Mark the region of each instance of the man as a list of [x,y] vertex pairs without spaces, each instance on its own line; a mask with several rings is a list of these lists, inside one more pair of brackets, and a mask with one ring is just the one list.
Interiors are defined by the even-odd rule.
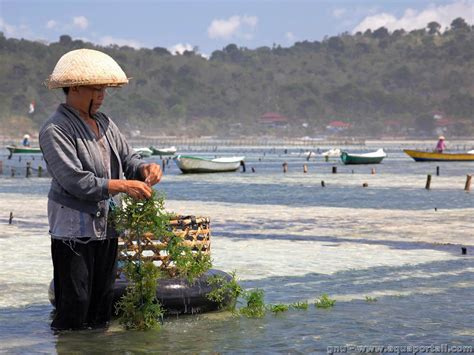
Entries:
[[152,186],[160,181],[162,174],[159,164],[145,164],[131,148],[112,120],[98,110],[104,101],[107,88],[128,84],[128,79],[118,64],[109,56],[102,52],[88,49],[79,49],[67,53],[60,58],[48,80],[49,89],[62,88],[66,96],[66,102],[61,104],[41,129],[39,137],[40,145],[52,180],[48,198],[48,216],[52,243],[51,249],[54,272],[54,283],[56,310],[51,327],[56,330],[106,326],[111,318],[117,256],[117,236],[107,219],[110,210],[115,204],[114,197],[119,193],[125,193],[136,199],[145,199],[151,196]]

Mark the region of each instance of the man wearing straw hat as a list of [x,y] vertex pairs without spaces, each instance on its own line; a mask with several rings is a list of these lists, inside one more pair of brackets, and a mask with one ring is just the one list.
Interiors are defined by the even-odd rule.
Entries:
[[52,243],[51,249],[54,272],[54,283],[56,310],[51,327],[57,330],[107,326],[111,316],[117,257],[117,235],[107,222],[108,211],[115,205],[114,196],[120,193],[125,193],[136,199],[145,199],[151,196],[152,186],[160,181],[162,174],[159,164],[145,164],[131,148],[112,120],[99,110],[105,98],[105,88],[122,86],[128,83],[128,79],[118,64],[108,55],[99,51],[87,49],[79,49],[67,53],[60,58],[47,82],[49,89],[62,88],[66,96],[66,102],[59,105],[56,111],[41,128],[39,139],[42,152],[52,178],[48,199],[48,217]]

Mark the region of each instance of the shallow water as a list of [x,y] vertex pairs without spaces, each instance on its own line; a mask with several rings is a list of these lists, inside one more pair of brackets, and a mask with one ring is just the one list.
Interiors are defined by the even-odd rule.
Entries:
[[[213,313],[167,319],[161,330],[145,332],[123,331],[115,321],[107,331],[87,331],[53,335],[49,329],[51,307],[48,302],[47,288],[52,276],[46,210],[47,179],[0,176],[0,351],[9,353],[128,352],[152,351],[233,352],[303,352],[326,353],[327,346],[351,344],[360,345],[429,345],[434,344],[471,345],[474,337],[474,257],[474,194],[463,191],[466,175],[474,173],[474,163],[416,163],[395,150],[378,166],[344,166],[334,159],[326,163],[320,159],[307,161],[295,148],[285,155],[282,148],[273,151],[262,149],[245,149],[247,173],[182,175],[171,161],[162,182],[156,187],[167,195],[167,208],[178,213],[210,216],[212,223],[212,255],[215,268],[230,272],[235,270],[243,287],[265,289],[265,302],[274,304],[310,300],[309,310],[292,310],[278,315],[268,314],[262,319],[237,318],[226,312]],[[333,309],[323,310],[314,307],[313,301],[324,293],[337,300]],[[427,174],[433,174],[431,191],[424,188]],[[243,148],[228,148],[226,152],[239,155]],[[289,172],[283,175],[281,163],[288,162]],[[8,225],[9,211],[14,213],[13,225]],[[461,246],[467,247],[468,255],[461,255]],[[375,297],[377,302],[366,302],[366,296]],[[308,164],[308,173],[303,174],[303,164]],[[337,166],[338,174],[332,174],[332,166]],[[435,177],[437,165],[442,173]]]

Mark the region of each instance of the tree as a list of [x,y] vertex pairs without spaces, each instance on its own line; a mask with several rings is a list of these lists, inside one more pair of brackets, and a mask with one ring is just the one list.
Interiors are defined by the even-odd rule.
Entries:
[[438,23],[434,21],[430,22],[429,22],[427,26],[428,30],[428,33],[431,35],[439,34],[440,32],[441,25]]
[[454,19],[451,23],[451,29],[455,31],[467,30],[468,32],[470,28],[464,19],[459,17],[459,18]]
[[61,35],[59,39],[59,42],[61,45],[68,46],[72,43],[72,38],[68,35]]
[[379,28],[373,32],[373,37],[379,39],[384,39],[390,36],[389,32],[388,31],[385,27],[381,27]]

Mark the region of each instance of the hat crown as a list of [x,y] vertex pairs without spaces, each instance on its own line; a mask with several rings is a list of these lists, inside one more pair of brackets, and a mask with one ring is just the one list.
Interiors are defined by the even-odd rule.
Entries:
[[86,49],[79,49],[68,52],[61,57],[57,63],[52,73],[47,80],[47,84],[50,89],[65,87],[91,85],[121,86],[128,83],[128,79],[124,72],[114,59],[105,53],[96,50]]

